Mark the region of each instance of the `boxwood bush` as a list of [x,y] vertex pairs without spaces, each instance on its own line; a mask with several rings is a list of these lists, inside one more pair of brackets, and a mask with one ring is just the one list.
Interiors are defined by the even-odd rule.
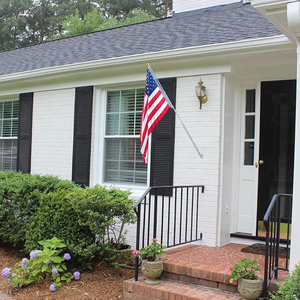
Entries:
[[28,253],[39,248],[38,241],[50,239],[54,236],[65,241],[68,251],[72,256],[72,261],[83,265],[87,265],[98,259],[113,261],[114,252],[124,241],[124,225],[135,222],[135,216],[132,209],[133,201],[128,199],[129,192],[113,188],[98,186],[91,188],[83,188],[69,181],[50,176],[31,175],[12,172],[0,172],[0,240],[22,248]]
[[74,183],[51,176],[45,176],[24,174],[15,172],[0,172],[0,239],[5,242],[9,242],[18,247],[23,247],[25,243],[26,230],[31,217],[38,209],[42,195],[53,191],[59,189],[71,190],[77,186]]
[[278,285],[278,290],[277,292],[273,294],[271,293],[269,294],[271,299],[274,300],[295,300],[300,299],[300,263],[298,263],[295,267],[294,271],[293,272],[288,274],[283,283]]

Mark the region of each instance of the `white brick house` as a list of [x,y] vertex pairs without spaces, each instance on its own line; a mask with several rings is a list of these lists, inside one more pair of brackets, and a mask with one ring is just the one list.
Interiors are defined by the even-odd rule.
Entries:
[[[104,184],[132,190],[134,199],[138,199],[153,182],[163,180],[172,185],[205,185],[205,191],[202,198],[203,219],[201,224],[202,244],[217,246],[230,242],[232,236],[259,238],[262,217],[273,193],[293,193],[293,212],[295,216],[300,209],[299,170],[299,121],[300,112],[295,103],[299,101],[299,83],[295,82],[299,75],[300,64],[297,57],[300,33],[299,1],[252,0],[252,4],[246,1],[214,0],[189,1],[174,0],[175,15],[166,19],[83,35],[0,53],[0,104],[13,112],[13,106],[20,105],[19,121],[21,125],[18,133],[15,114],[1,121],[11,124],[11,134],[4,134],[5,125],[1,125],[1,169],[19,169],[26,172],[54,175],[88,185]],[[203,156],[199,157],[179,121],[175,118],[172,147],[174,153],[168,162],[172,170],[167,172],[169,176],[157,179],[152,171],[157,155],[153,151],[149,165],[143,165],[138,153],[138,129],[147,62],[151,65],[156,74],[175,94],[177,110]],[[294,237],[300,227],[299,219],[294,218],[292,235],[291,266],[300,261],[300,241]],[[208,100],[201,110],[194,90],[200,77],[206,87]],[[130,229],[129,238],[134,238],[135,232]],[[128,158],[130,153],[135,153],[134,158]],[[30,129],[23,125],[32,123]],[[128,119],[135,121],[127,123]]]

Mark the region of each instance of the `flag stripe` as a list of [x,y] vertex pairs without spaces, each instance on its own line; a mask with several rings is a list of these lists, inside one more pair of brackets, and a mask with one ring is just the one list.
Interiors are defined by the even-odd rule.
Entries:
[[143,158],[144,163],[147,163],[148,141],[149,136],[156,126],[166,113],[171,105],[169,100],[162,89],[158,81],[152,72],[150,67],[148,67],[147,74],[145,90],[143,107],[141,124],[140,133],[141,147],[141,151]]

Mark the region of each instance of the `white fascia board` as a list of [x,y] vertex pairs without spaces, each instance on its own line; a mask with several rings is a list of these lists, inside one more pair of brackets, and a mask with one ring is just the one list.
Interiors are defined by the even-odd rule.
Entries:
[[289,40],[283,35],[278,36],[254,39],[250,39],[241,41],[216,44],[193,47],[149,53],[112,58],[78,63],[34,70],[16,73],[0,76],[0,83],[8,82],[25,79],[36,78],[52,75],[86,70],[90,70],[108,67],[117,67],[137,63],[142,63],[150,61],[161,61],[177,59],[185,59],[195,56],[199,59],[209,59],[209,57],[213,57],[236,54],[243,54],[256,52],[273,51],[280,49],[290,49],[292,46]]
[[282,1],[274,0],[251,0],[251,2],[252,6],[256,9],[259,9],[269,7],[267,8],[274,7],[282,7],[286,6],[286,4],[290,2],[295,2],[292,0],[280,0]]

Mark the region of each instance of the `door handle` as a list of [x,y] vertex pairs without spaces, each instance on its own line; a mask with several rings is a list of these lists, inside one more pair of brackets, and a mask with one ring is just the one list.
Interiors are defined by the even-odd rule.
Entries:
[[257,162],[255,162],[255,166],[257,169],[258,165],[260,165],[264,164],[264,160],[260,160]]

